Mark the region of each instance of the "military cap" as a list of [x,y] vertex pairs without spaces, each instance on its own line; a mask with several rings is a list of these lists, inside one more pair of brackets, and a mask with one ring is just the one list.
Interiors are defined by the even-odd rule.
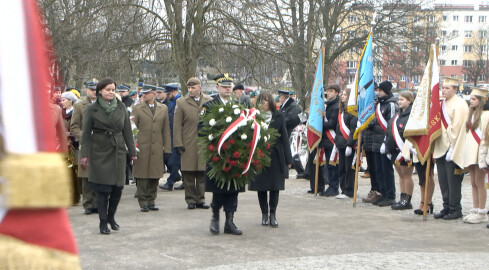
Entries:
[[147,93],[151,91],[156,90],[156,86],[150,85],[144,85],[141,91],[139,92],[142,93]]
[[448,77],[444,77],[443,80],[443,85],[448,86],[453,86],[458,87],[459,85],[459,81],[455,78]]
[[201,84],[201,82],[198,78],[194,77],[193,77],[189,79],[186,84],[188,86],[192,86]]
[[61,98],[69,99],[70,100],[74,102],[78,101],[78,99],[75,94],[69,91],[62,93]]
[[237,85],[233,87],[233,91],[236,90],[244,90],[244,86],[241,84],[237,84]]
[[470,95],[480,96],[484,98],[485,100],[488,96],[488,90],[487,88],[477,87],[473,87],[471,92]]
[[91,90],[96,90],[97,82],[91,81],[89,82],[85,82],[84,84],[86,87],[87,88]]
[[279,95],[290,95],[290,91],[281,89],[279,89],[278,92]]
[[250,98],[257,96],[257,92],[253,91],[254,92],[250,92]]
[[131,88],[126,85],[122,84],[118,86],[117,89],[118,92],[123,92],[131,90],[129,89]]
[[177,83],[170,83],[172,84],[168,84],[164,85],[165,89],[166,94],[167,93],[170,93],[174,91],[178,91],[179,87]]
[[81,98],[80,93],[77,89],[74,88],[68,91],[71,92],[79,99]]
[[137,92],[136,90],[131,90],[128,95],[128,96],[132,96],[138,93]]
[[158,93],[165,92],[164,85],[163,86],[159,85],[161,86],[156,87],[156,92]]
[[233,82],[234,82],[233,78],[230,77],[228,73],[223,73],[225,74],[221,74],[215,77],[214,78],[214,79],[218,85],[225,86],[233,86]]

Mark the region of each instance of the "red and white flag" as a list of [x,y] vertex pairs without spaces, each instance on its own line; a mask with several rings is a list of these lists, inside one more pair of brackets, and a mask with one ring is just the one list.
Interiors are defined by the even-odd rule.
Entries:
[[412,143],[416,150],[419,159],[422,165],[429,157],[433,149],[434,142],[437,137],[441,135],[441,108],[439,100],[439,70],[436,46],[432,43],[430,50],[430,57],[425,69],[421,83],[415,99],[412,106],[411,112],[404,131],[403,136]]
[[66,141],[64,129],[59,123],[59,119],[53,116],[60,111],[49,102],[48,89],[53,86],[50,74],[46,35],[36,1],[31,0],[0,2],[0,68],[0,268],[13,269],[80,269],[78,252],[65,207],[69,206],[71,202],[69,187],[69,175],[64,153],[59,153],[59,145],[64,146]]

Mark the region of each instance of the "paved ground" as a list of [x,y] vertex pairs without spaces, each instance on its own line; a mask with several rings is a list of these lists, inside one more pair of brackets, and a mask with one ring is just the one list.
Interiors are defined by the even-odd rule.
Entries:
[[[334,198],[315,197],[306,193],[309,187],[308,181],[296,180],[293,171],[286,183],[286,190],[281,192],[277,215],[279,227],[275,228],[260,226],[261,216],[255,192],[248,191],[239,195],[239,204],[234,223],[244,232],[241,237],[222,234],[215,236],[209,233],[211,210],[186,210],[183,191],[166,192],[159,190],[157,202],[160,212],[141,213],[134,196],[135,186],[126,186],[116,218],[122,229],[107,236],[98,234],[98,215],[85,216],[81,206],[70,207],[69,213],[78,245],[83,269],[286,269],[486,269],[489,253],[489,229],[485,228],[486,224],[469,225],[459,221],[435,221],[431,215],[426,222],[410,210],[399,211],[363,204],[360,199],[369,191],[369,179],[361,179],[359,183],[359,198],[356,209],[352,207],[351,200],[341,200]],[[465,214],[471,207],[471,197],[470,180],[466,177],[463,184],[463,205]],[[441,202],[439,187],[435,186],[435,211],[440,210]],[[415,185],[414,206],[419,202],[419,187]],[[212,194],[206,193],[206,199],[210,202]],[[221,217],[221,233],[223,225]]]

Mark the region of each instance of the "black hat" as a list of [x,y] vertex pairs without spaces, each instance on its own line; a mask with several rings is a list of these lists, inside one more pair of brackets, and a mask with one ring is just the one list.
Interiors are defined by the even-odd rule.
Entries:
[[338,94],[341,90],[341,88],[339,84],[331,84],[327,86],[326,89],[326,90],[331,89],[335,90]]
[[126,85],[122,84],[118,86],[117,89],[118,92],[125,92],[131,90],[129,89],[131,88]]
[[374,82],[374,89],[375,89],[379,88],[379,84],[376,82]]
[[290,95],[290,92],[287,90],[279,89],[278,92],[279,95]]
[[225,74],[221,74],[215,77],[214,78],[214,79],[218,85],[225,86],[232,86],[234,81],[233,78],[230,77],[228,73],[223,73]]
[[142,93],[147,93],[151,91],[156,90],[156,86],[150,85],[144,85],[141,91],[139,92]]
[[237,84],[237,85],[233,87],[233,91],[236,90],[244,90],[244,86],[241,84]]
[[167,93],[170,93],[174,91],[178,91],[179,87],[177,83],[169,83],[171,84],[164,85],[165,89],[166,94]]
[[97,82],[91,81],[89,82],[85,82],[84,84],[86,87],[87,88],[91,90],[96,90]]
[[384,92],[388,95],[392,94],[391,93],[392,88],[393,86],[391,82],[389,81],[385,81],[380,83],[378,88]]

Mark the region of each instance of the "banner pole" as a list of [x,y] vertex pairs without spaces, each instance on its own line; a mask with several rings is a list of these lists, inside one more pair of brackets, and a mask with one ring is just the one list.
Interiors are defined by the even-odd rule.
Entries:
[[360,158],[361,152],[361,138],[362,132],[359,132],[358,135],[357,147],[356,152],[356,156],[355,173],[354,191],[353,198],[353,207],[356,207],[357,192],[358,186],[358,173],[361,160],[361,156]]
[[427,219],[427,202],[428,186],[430,178],[429,176],[432,174],[430,173],[431,167],[431,154],[430,152],[430,156],[427,161],[427,166],[425,176],[425,185],[424,189],[425,189],[424,193],[423,204],[423,220],[426,221]]
[[316,148],[316,158],[315,175],[315,182],[314,191],[314,195],[317,196],[318,190],[318,174],[320,162],[319,157],[319,144]]

